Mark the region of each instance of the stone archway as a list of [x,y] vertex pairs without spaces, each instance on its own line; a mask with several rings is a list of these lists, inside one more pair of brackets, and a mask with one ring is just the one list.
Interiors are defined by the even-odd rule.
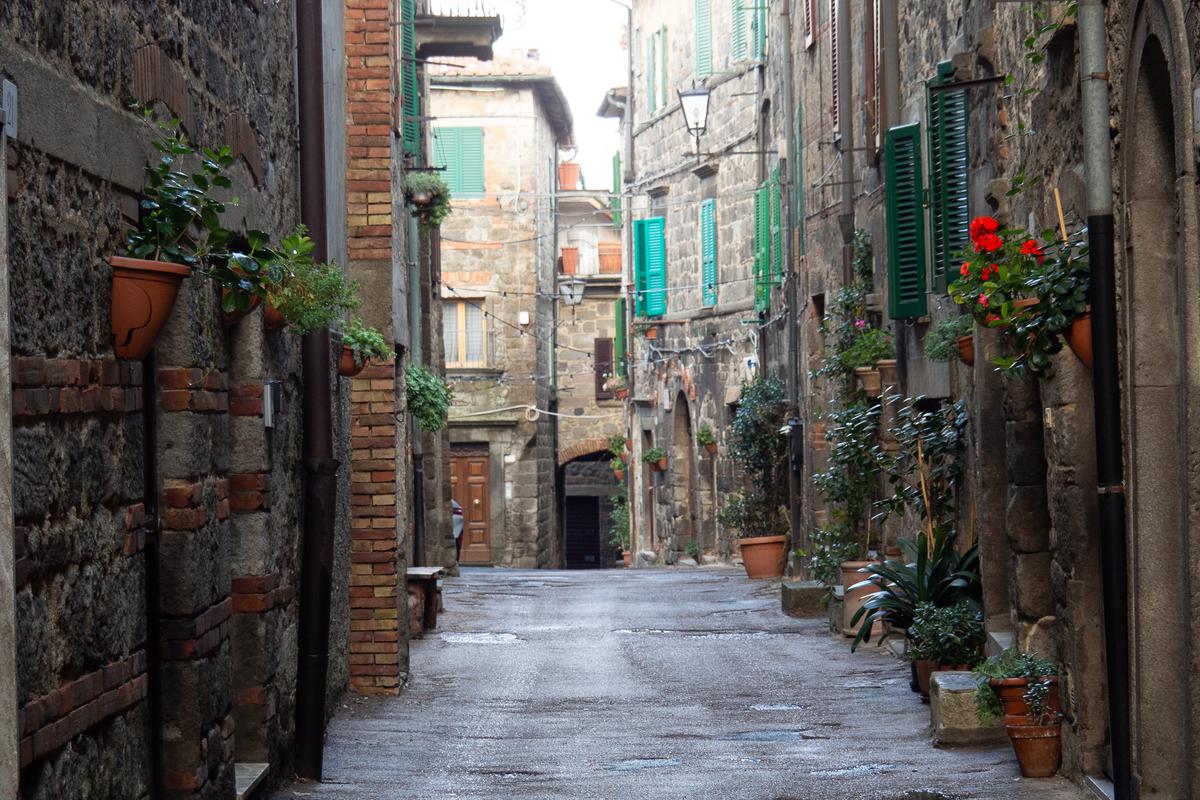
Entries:
[[1180,46],[1172,31],[1181,30],[1175,4],[1153,0],[1139,6],[1129,41],[1123,138],[1127,216],[1124,269],[1126,334],[1123,344],[1130,569],[1131,681],[1133,769],[1142,794],[1169,797],[1192,796],[1194,776],[1183,765],[1193,763],[1190,745],[1197,708],[1192,692],[1192,639],[1166,620],[1188,620],[1195,629],[1194,615],[1180,599],[1191,597],[1189,500],[1196,498],[1195,478],[1189,471],[1189,440],[1197,441],[1187,392],[1189,343],[1198,328],[1189,299],[1195,296],[1196,276],[1189,273],[1194,232],[1194,171],[1191,167],[1191,123],[1186,46]]
[[579,441],[566,447],[561,448],[558,454],[558,464],[561,468],[570,462],[595,454],[608,451],[609,447],[608,440],[602,437],[594,437]]
[[697,549],[700,545],[696,507],[698,490],[693,426],[690,406],[685,393],[680,391],[675,401],[670,463],[673,498],[673,548],[680,557],[689,557],[689,549],[694,544]]

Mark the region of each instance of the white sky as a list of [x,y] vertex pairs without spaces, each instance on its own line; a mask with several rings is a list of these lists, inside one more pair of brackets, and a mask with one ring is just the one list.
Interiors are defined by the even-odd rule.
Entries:
[[516,49],[538,49],[540,61],[551,67],[569,102],[574,120],[575,141],[578,147],[576,160],[581,162],[586,188],[611,190],[612,156],[620,146],[617,119],[600,119],[596,114],[607,90],[627,83],[627,58],[623,45],[627,18],[625,9],[608,0],[506,0],[504,34],[495,44],[496,55],[507,55]]

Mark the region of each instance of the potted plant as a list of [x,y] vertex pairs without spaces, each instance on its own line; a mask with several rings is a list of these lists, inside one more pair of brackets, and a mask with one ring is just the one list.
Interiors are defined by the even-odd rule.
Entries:
[[352,377],[362,371],[371,359],[386,360],[392,356],[392,351],[383,336],[378,330],[363,325],[362,320],[357,318],[348,325],[342,336],[343,347],[339,364],[339,373],[346,377]]
[[774,578],[782,575],[785,567],[788,536],[779,534],[779,517],[787,514],[783,507],[771,509],[768,493],[757,488],[732,493],[726,503],[718,513],[718,520],[724,527],[737,533],[739,541],[739,551],[747,577],[753,579]]
[[926,357],[932,361],[947,362],[958,356],[967,366],[973,365],[974,359],[973,332],[976,321],[969,315],[958,314],[940,321],[929,330],[924,337],[923,346]]
[[980,684],[976,694],[976,711],[982,722],[994,721],[1002,715],[1023,775],[1030,778],[1047,777],[1056,774],[1061,756],[1061,711],[1058,665],[1029,653],[1010,648],[981,662],[973,672]]
[[986,638],[981,609],[971,600],[962,600],[948,606],[940,606],[927,602],[919,603],[914,610],[912,623],[907,632],[909,642],[908,657],[914,664],[920,692],[924,701],[928,702],[932,672],[943,670],[969,671],[979,660]]
[[716,439],[712,429],[708,423],[701,424],[697,432],[697,442],[706,449],[710,455],[715,455],[718,449]]
[[1028,716],[1023,721],[1006,724],[1006,729],[1018,761],[1022,776],[1028,778],[1040,778],[1051,777],[1057,773],[1061,758],[1061,714],[1051,706],[1051,695],[1057,692],[1057,683],[1052,683],[1049,677],[1032,679],[1022,696]]
[[643,461],[651,466],[652,469],[659,471],[665,471],[667,467],[667,454],[661,447],[655,447],[647,450],[643,455]]
[[617,481],[624,481],[625,477],[625,463],[620,457],[615,457],[610,460],[610,467],[612,470]]
[[406,369],[406,396],[408,408],[416,423],[422,430],[432,433],[439,431],[446,425],[450,407],[453,401],[453,391],[444,380],[420,363],[410,363]]
[[657,340],[658,330],[657,325],[649,323],[640,323],[635,326],[634,330],[635,334],[641,335],[648,340]]
[[578,247],[567,247],[565,246],[561,248],[561,270],[563,275],[575,275],[578,271],[579,258],[580,252]]
[[449,188],[437,172],[425,171],[408,171],[404,178],[404,190],[406,202],[413,206],[419,219],[421,227],[427,230],[438,227],[451,212],[451,197]]
[[842,363],[845,368],[853,369],[863,391],[869,398],[880,397],[885,380],[882,373],[886,370],[889,374],[888,384],[894,385],[895,345],[890,333],[884,330],[871,327],[864,322],[860,333],[853,343],[842,355]]
[[620,400],[626,399],[628,395],[628,389],[624,376],[617,374],[613,374],[605,382],[604,387],[606,390],[612,392],[615,397]]
[[628,506],[628,499],[625,492],[611,496],[610,524],[611,542],[614,547],[621,550],[624,566],[632,566],[630,512]]
[[608,448],[608,453],[615,459],[619,459],[624,464],[628,464],[628,453],[625,448],[625,437],[621,434],[613,434],[607,438]]
[[310,256],[315,246],[304,226],[299,226],[293,233],[284,238],[275,253],[275,261],[279,264],[283,274],[279,282],[269,287],[263,314],[264,328],[272,331],[287,327],[295,335],[303,335],[311,331],[330,327],[347,312],[355,309],[359,306],[357,282],[347,280],[341,268],[335,264],[315,264]]

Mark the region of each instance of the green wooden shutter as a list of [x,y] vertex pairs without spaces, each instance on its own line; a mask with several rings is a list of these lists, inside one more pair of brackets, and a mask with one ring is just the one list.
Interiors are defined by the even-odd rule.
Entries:
[[646,317],[658,317],[664,315],[667,309],[667,289],[666,282],[667,274],[665,244],[665,217],[652,217],[644,220],[645,246],[645,313]]
[[644,317],[646,313],[646,235],[645,224],[646,220],[633,220],[634,248],[634,283],[635,293],[634,312],[636,317]]
[[614,301],[614,345],[615,371],[618,376],[625,377],[627,373],[626,319],[626,301],[623,297]]
[[659,54],[661,73],[661,83],[660,87],[661,99],[660,105],[665,109],[669,104],[668,90],[669,90],[668,70],[669,64],[669,51],[667,45],[667,30],[664,25],[659,32],[658,50]]
[[415,0],[401,0],[401,51],[402,59],[400,80],[401,84],[401,121],[402,147],[405,152],[414,156],[420,156],[420,140],[421,120],[419,85],[417,74],[415,27]]
[[434,156],[436,166],[444,168],[443,177],[453,197],[484,195],[483,129],[478,127],[467,128],[435,127]]
[[885,136],[885,201],[887,217],[888,257],[888,294],[890,316],[895,319],[920,317],[926,314],[926,252],[923,204],[920,123],[891,128]]
[[655,46],[657,34],[650,34],[647,38],[647,44],[645,66],[647,82],[647,114],[654,114],[657,108],[657,97],[656,78],[658,66]]
[[761,61],[765,58],[767,46],[767,28],[769,0],[751,0],[752,6],[751,26],[752,40],[752,56],[755,61]]
[[782,215],[782,200],[780,180],[780,168],[777,162],[770,183],[770,232],[771,244],[770,267],[770,279],[773,284],[777,285],[782,282],[784,257]]
[[[928,92],[930,178],[932,265],[931,285],[935,291],[945,293],[949,276],[969,238],[968,181],[969,157],[968,130],[968,99],[966,90]],[[954,66],[949,61],[938,64],[938,75],[929,85],[940,85],[953,80]]]
[[768,309],[770,302],[770,282],[769,278],[770,240],[769,220],[770,212],[770,196],[769,187],[763,186],[756,190],[754,197],[754,265],[755,291],[755,310],[760,312]]
[[803,114],[802,105],[798,104],[796,112],[795,129],[795,140],[792,145],[791,159],[792,173],[792,195],[793,217],[798,233],[798,251],[802,256],[805,252],[805,205],[803,157],[803,146],[804,142],[803,127]]
[[[744,5],[747,0],[730,0],[731,14],[731,61],[745,61],[747,57],[747,38],[746,21]],[[755,3],[756,0],[749,0]]]
[[702,78],[712,75],[712,51],[711,0],[695,0],[696,34],[695,52],[696,56],[696,76]]
[[715,199],[709,199],[702,202],[700,209],[700,225],[701,267],[703,294],[703,306],[708,307],[716,306],[718,300],[718,278],[715,203]]
[[612,193],[610,203],[612,213],[613,227],[619,229],[622,225],[622,206],[623,178],[621,166],[621,154],[618,150],[613,157]]

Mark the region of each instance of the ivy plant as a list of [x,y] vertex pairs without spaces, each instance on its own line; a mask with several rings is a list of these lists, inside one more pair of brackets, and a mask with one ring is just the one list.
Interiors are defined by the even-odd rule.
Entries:
[[[417,207],[421,226],[426,229],[437,228],[451,212],[451,194],[448,186],[437,172],[413,171],[406,173],[404,180],[404,188],[406,200]],[[417,204],[417,198],[422,201]]]
[[417,424],[422,430],[432,433],[439,431],[445,426],[453,399],[453,391],[442,378],[432,372],[422,364],[410,363],[406,370],[406,395],[408,408]]
[[959,350],[957,344],[959,338],[971,335],[975,326],[975,322],[971,316],[963,314],[958,314],[940,321],[928,330],[923,340],[923,348],[926,357],[932,361],[947,362],[959,357]]

